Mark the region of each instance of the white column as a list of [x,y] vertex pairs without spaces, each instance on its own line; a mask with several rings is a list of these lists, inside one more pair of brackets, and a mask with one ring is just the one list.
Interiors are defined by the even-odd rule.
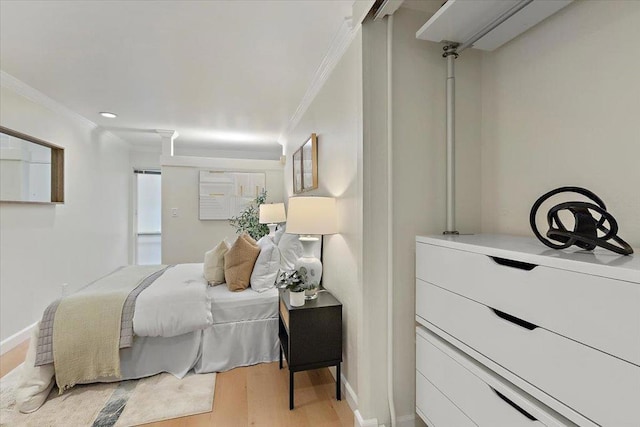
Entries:
[[156,129],[156,133],[158,133],[162,140],[162,156],[174,156],[174,141],[179,135],[177,131],[171,130],[164,130]]

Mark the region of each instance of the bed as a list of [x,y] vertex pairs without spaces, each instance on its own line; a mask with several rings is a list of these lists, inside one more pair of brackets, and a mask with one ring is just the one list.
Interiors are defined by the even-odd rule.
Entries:
[[[211,311],[213,315],[213,324],[204,329],[172,337],[136,337],[132,348],[120,349],[122,379],[135,379],[153,375],[163,372],[168,372],[181,379],[191,368],[197,373],[223,372],[237,367],[278,360],[278,292],[276,288],[260,293],[249,288],[241,292],[230,292],[224,284],[213,287],[208,287],[207,292],[211,300]],[[196,270],[202,264],[193,264]]]
[[[192,369],[197,373],[219,372],[264,362],[271,362],[278,359],[278,291],[275,287],[262,292],[257,292],[250,288],[240,292],[230,292],[225,285],[209,286],[203,276],[203,263],[179,264],[165,270],[156,281],[140,292],[135,303],[133,318],[134,337],[130,346],[119,350],[120,378],[100,377],[95,380],[101,382],[136,379],[166,372],[182,378]],[[17,400],[18,408],[25,413],[36,410],[44,401],[53,384],[54,374],[52,364],[46,364],[32,369],[31,379],[26,374],[23,384],[23,392]],[[25,367],[34,361],[37,337],[31,343]]]
[[277,310],[278,290],[274,289],[260,293],[254,291],[250,288],[241,292],[231,292],[223,285],[208,288],[208,293],[211,297],[213,324],[205,329],[172,337],[136,337],[132,347],[120,350],[122,379],[135,379],[166,372],[182,379],[192,368],[197,373],[222,372],[238,367],[278,360],[278,314]]

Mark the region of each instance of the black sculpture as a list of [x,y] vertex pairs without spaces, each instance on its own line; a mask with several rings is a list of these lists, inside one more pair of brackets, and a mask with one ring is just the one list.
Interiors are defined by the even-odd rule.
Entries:
[[[606,207],[603,201],[592,192],[583,188],[570,186],[555,189],[541,196],[533,205],[530,214],[530,225],[537,238],[548,247],[555,249],[565,249],[575,245],[586,250],[592,250],[598,246],[622,255],[629,255],[633,253],[633,249],[624,240],[617,236],[618,230],[618,224],[614,217],[606,211]],[[552,207],[547,214],[547,220],[549,228],[544,238],[536,227],[536,214],[542,203],[554,195],[565,192],[570,192],[580,194],[588,198],[596,204],[580,201],[571,201],[558,204]],[[573,214],[575,222],[574,229],[569,232],[560,219],[558,213],[563,210],[568,210]],[[600,215],[599,219],[593,217],[592,211]],[[603,232],[604,236],[598,237],[598,231]],[[615,241],[617,245],[611,244],[609,240]]]

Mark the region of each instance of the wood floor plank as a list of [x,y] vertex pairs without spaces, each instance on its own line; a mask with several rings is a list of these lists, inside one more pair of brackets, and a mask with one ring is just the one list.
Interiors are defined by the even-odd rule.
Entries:
[[2,377],[22,363],[25,359],[29,343],[28,339],[23,342],[17,346],[0,357],[0,377]]
[[[217,374],[213,410],[206,413],[146,424],[145,427],[249,427],[271,427],[340,426],[349,427],[353,426],[353,413],[345,400],[337,401],[335,397],[335,382],[328,368],[295,373],[295,410],[289,411],[289,371],[285,368],[279,370],[278,363],[274,362],[239,368]],[[3,376],[24,361],[28,347],[28,341],[26,341],[0,357],[0,374]]]

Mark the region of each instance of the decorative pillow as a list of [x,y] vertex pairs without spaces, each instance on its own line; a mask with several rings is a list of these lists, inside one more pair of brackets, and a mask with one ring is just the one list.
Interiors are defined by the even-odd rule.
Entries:
[[298,236],[299,235],[288,234],[284,233],[280,239],[278,246],[281,258],[281,270],[286,271],[294,270],[297,259],[301,257],[303,253],[303,248]]
[[281,224],[277,230],[276,230],[274,234],[273,241],[274,242],[276,246],[278,246],[281,239],[285,232],[285,227],[282,225]]
[[230,291],[242,291],[249,287],[251,275],[257,258],[260,252],[260,248],[255,241],[248,234],[242,234],[224,256],[224,273],[227,286]]
[[280,267],[280,253],[274,241],[268,235],[261,238],[257,243],[261,250],[252,272],[250,282],[252,289],[258,292],[263,292],[274,287]]
[[223,240],[213,249],[205,253],[204,262],[204,269],[203,274],[209,285],[213,286],[225,283],[225,273],[224,256],[229,250],[229,246],[226,241]]

